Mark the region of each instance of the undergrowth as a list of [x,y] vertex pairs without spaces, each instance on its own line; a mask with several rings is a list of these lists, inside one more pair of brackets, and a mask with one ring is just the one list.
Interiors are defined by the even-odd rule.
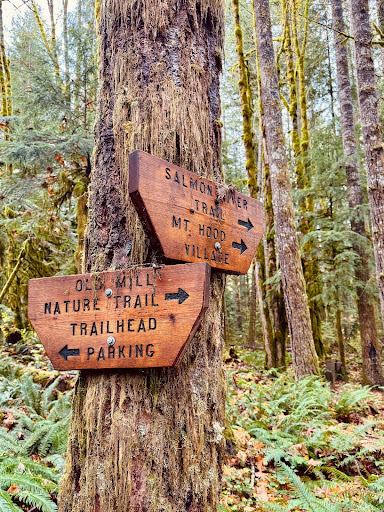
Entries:
[[[226,364],[228,379],[227,411],[228,425],[225,432],[227,440],[227,459],[224,468],[223,488],[220,512],[308,511],[313,512],[384,512],[384,431],[384,405],[381,392],[372,390],[365,386],[342,384],[335,389],[318,377],[308,377],[296,383],[290,371],[284,373],[260,371],[259,354],[243,352],[240,360]],[[52,370],[40,346],[32,335],[26,333],[18,344],[1,348],[2,363],[0,370],[0,512],[52,512],[57,510],[58,483],[64,467],[64,456],[67,442],[74,373],[59,374]]]
[[224,472],[224,485],[221,510],[241,512],[294,510],[299,511],[329,512],[358,511],[371,512],[384,511],[384,480],[383,473],[384,431],[384,403],[380,392],[373,392],[369,387],[349,384],[344,384],[333,390],[322,378],[311,376],[296,382],[290,372],[281,374],[261,372],[251,365],[240,361],[228,365],[228,389],[227,412],[234,436],[227,444],[229,453]]
[[47,361],[35,340],[26,336],[17,345],[6,347],[1,350],[2,362],[0,369],[0,512],[19,512],[23,511],[52,512],[57,510],[58,483],[64,466],[64,455],[66,448],[70,415],[73,375],[61,375],[47,368]]

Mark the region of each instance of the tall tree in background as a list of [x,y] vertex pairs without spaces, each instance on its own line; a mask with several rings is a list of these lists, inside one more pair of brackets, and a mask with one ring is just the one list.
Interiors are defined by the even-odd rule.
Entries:
[[[376,0],[378,27],[380,32],[380,36],[383,40],[384,38],[384,0]],[[384,69],[384,47],[381,47],[381,74],[383,77]]]
[[[368,193],[370,208],[373,243],[375,255],[377,275],[381,308],[382,321],[384,322],[384,151],[382,133],[382,128],[379,121],[378,106],[377,84],[374,65],[372,47],[372,36],[370,24],[368,0],[351,0],[352,30],[353,30],[356,62],[356,67],[361,124],[364,144],[367,175]],[[372,353],[377,350],[373,345],[370,349]]]
[[277,71],[273,46],[269,5],[268,0],[255,0],[254,6],[257,38],[257,48],[260,65],[261,96],[264,112],[265,126],[270,168],[273,208],[275,220],[276,241],[280,263],[288,324],[292,347],[293,363],[296,379],[305,375],[318,373],[318,361],[312,335],[311,324],[297,238],[291,188],[283,130]]
[[363,376],[365,381],[372,385],[383,385],[380,351],[376,323],[375,308],[368,291],[368,285],[370,278],[369,262],[366,247],[366,233],[364,221],[362,192],[359,172],[352,98],[350,82],[347,49],[345,45],[345,37],[346,29],[343,16],[342,0],[332,0],[332,11],[338,90],[338,96],[340,105],[341,123],[341,131],[343,143],[343,148],[346,159],[345,167],[346,173],[349,205],[351,212],[351,230],[363,239],[354,242],[354,249],[358,256],[358,260],[355,273],[357,285],[357,302],[362,350]]
[[[236,43],[236,50],[238,57],[239,79],[238,84],[241,102],[243,125],[243,141],[245,150],[249,192],[252,197],[262,199],[265,207],[265,220],[266,232],[264,240],[260,245],[256,255],[255,268],[252,272],[252,276],[258,289],[253,298],[258,297],[260,314],[262,319],[262,325],[267,368],[285,366],[285,335],[286,327],[283,299],[277,291],[271,291],[267,294],[265,281],[275,275],[277,270],[274,236],[273,234],[274,222],[272,207],[270,199],[269,172],[266,162],[263,136],[260,140],[261,149],[259,153],[260,162],[256,162],[256,151],[255,136],[253,128],[253,96],[248,63],[244,54],[243,33],[240,21],[240,6],[239,0],[232,0],[233,5]],[[262,119],[262,106],[259,100],[260,108],[260,129],[263,134]],[[263,171],[258,173],[258,166]]]
[[[219,84],[223,38],[223,6],[221,0],[180,0],[148,2],[102,0],[97,6],[98,17],[100,90],[96,131],[95,167],[92,177],[85,269],[94,272],[112,268],[119,269],[148,261],[148,243],[127,192],[128,154],[135,149],[142,149],[211,179],[222,180],[220,161],[221,146]],[[62,484],[59,511],[64,512],[183,511],[212,512],[217,510],[220,487],[224,416],[224,377],[222,371],[222,335],[221,314],[223,291],[223,280],[218,273],[212,278],[210,304],[202,325],[178,368],[101,373],[81,372],[74,397],[72,423],[66,471]]]
[[11,116],[12,114],[11,80],[9,59],[6,53],[4,37],[3,14],[3,10],[2,6],[3,0],[0,0],[0,83],[1,107],[1,116]]
[[[280,76],[280,86],[287,85],[289,93],[286,100],[281,89],[281,98],[288,111],[292,125],[290,131],[296,180],[296,187],[299,192],[298,210],[301,239],[313,230],[314,198],[309,191],[311,183],[311,164],[309,155],[310,139],[308,119],[307,90],[305,76],[305,64],[309,25],[308,13],[309,9],[309,0],[304,1],[304,21],[299,39],[300,24],[297,19],[297,10],[298,6],[296,0],[282,0],[283,31],[281,39],[281,44],[277,56],[279,70],[281,69],[280,58],[283,52],[286,56],[285,77]],[[317,252],[314,248],[311,238],[302,247],[302,259],[304,275],[309,303],[312,331],[314,341],[317,353],[320,358],[324,355],[324,350],[322,338],[321,315],[322,306],[319,297],[318,281],[319,267],[317,259]]]

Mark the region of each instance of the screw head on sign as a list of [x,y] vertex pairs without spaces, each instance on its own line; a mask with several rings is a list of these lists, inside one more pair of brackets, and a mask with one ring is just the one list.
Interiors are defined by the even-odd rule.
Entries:
[[107,339],[107,343],[109,346],[114,345],[116,340],[115,339],[113,336],[109,336]]
[[220,250],[221,248],[221,244],[218,242],[215,243],[215,248],[216,250]]
[[113,293],[112,289],[108,288],[105,291],[106,298],[107,296],[108,298],[112,296],[113,294]]

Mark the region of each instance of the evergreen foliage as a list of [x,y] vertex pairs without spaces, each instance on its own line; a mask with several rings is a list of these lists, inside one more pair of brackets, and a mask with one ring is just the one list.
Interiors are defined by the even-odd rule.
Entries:
[[36,507],[36,511],[52,512],[57,510],[58,481],[64,466],[64,455],[67,443],[71,404],[71,392],[62,392],[57,388],[62,387],[63,380],[60,375],[43,385],[38,383],[40,377],[49,372],[34,369],[34,373],[26,373],[24,364],[15,362],[14,358],[6,357],[0,372],[0,419],[4,425],[0,427],[0,511],[23,511],[25,505],[31,508]]
[[[222,510],[251,511],[288,510],[323,511],[336,511],[367,510],[376,512],[381,510],[384,489],[381,475],[384,467],[381,458],[384,440],[382,433],[384,401],[367,386],[347,384],[334,391],[322,378],[310,376],[295,383],[290,372],[280,374],[260,372],[250,361],[258,355],[240,352],[240,363],[231,363],[228,373],[229,392],[228,401],[228,411],[237,444],[225,470],[227,478],[222,501],[228,505]],[[251,474],[256,466],[253,488],[251,484]]]

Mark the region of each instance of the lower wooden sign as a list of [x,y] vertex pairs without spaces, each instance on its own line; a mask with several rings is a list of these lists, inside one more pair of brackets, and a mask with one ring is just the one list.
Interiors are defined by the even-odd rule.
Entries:
[[55,369],[59,370],[86,369],[167,367],[177,365],[199,325],[208,306],[209,292],[210,268],[206,262],[153,268],[134,268],[130,270],[37,279],[30,280],[28,301],[29,317]]

